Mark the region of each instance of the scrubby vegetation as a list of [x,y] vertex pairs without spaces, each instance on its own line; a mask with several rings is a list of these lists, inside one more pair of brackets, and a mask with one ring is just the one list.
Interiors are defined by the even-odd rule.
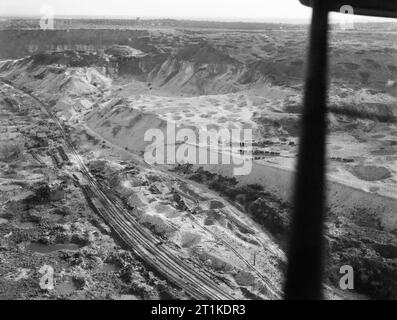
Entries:
[[375,103],[366,103],[359,105],[331,105],[328,107],[329,111],[333,113],[338,115],[342,115],[357,119],[364,119],[375,120],[383,122],[396,122],[397,120],[392,111],[391,106]]
[[18,144],[17,144],[10,142],[5,142],[1,143],[0,144],[0,160],[6,161],[8,162],[9,161],[16,160],[21,157],[22,153],[22,147]]
[[250,214],[253,219],[267,230],[282,243],[283,243],[289,228],[289,205],[280,199],[277,198],[272,194],[266,191],[262,186],[257,184],[239,185],[235,177],[230,178],[217,174],[206,171],[200,166],[196,171],[191,164],[179,165],[173,170],[188,176],[189,179],[208,185],[210,189],[215,190],[232,201],[244,207],[246,211]]

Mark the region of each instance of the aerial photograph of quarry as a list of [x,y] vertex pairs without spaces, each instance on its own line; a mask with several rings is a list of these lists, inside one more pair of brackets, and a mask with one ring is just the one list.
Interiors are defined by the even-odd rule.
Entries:
[[[221,1],[139,0],[85,1],[0,0],[0,300],[279,300],[288,297],[289,249],[299,245],[299,236],[311,235],[313,226],[308,224],[306,229],[294,228],[294,212],[305,212],[295,207],[322,205],[319,247],[321,251],[321,297],[326,300],[397,300],[397,19],[396,1],[385,1],[385,11],[370,11],[353,21],[351,15],[332,12],[328,22],[327,69],[320,72],[321,45],[316,47],[316,38],[322,0],[238,1]],[[324,188],[314,182],[306,189],[295,183],[298,171],[315,151],[305,153],[304,138],[321,141],[321,135],[304,129],[305,100],[307,105],[321,94],[322,78],[308,76],[317,72],[327,78],[327,91],[323,130],[325,141],[318,149],[323,156]],[[310,188],[324,193],[324,203],[316,191],[299,202],[299,191],[309,193]],[[355,1],[333,1],[354,9]],[[293,291],[298,299],[316,296]],[[307,115],[308,123],[315,127],[317,120]],[[378,1],[361,1],[368,8]]]

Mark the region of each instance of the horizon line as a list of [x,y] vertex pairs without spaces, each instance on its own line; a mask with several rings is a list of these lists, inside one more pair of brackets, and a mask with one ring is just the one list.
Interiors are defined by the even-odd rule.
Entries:
[[[209,22],[238,23],[242,23],[253,24],[257,23],[270,24],[310,24],[311,18],[296,17],[298,18],[265,17],[260,19],[254,18],[240,18],[236,17],[231,18],[213,17],[186,17],[158,16],[135,16],[113,15],[87,15],[65,14],[54,15],[54,19],[84,19],[91,20],[89,19],[120,20],[167,20],[186,21]],[[0,14],[0,18],[9,18],[13,19],[17,18],[24,19],[39,19],[42,17],[37,14]],[[355,23],[397,23],[391,19],[386,19],[378,20],[370,17],[360,16],[362,20]]]

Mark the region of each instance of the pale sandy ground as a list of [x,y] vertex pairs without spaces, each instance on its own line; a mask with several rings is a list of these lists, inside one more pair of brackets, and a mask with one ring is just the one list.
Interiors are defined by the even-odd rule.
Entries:
[[[257,124],[252,118],[257,114],[276,121],[286,116],[284,109],[285,99],[300,99],[296,92],[291,89],[282,87],[265,86],[261,89],[220,95],[210,95],[194,97],[181,97],[163,96],[161,91],[157,92],[144,90],[143,94],[135,94],[142,90],[137,84],[121,85],[123,96],[127,96],[128,90],[130,94],[127,100],[127,105],[132,109],[157,115],[161,119],[182,127],[191,127],[208,132],[209,129],[233,129],[252,128],[254,141],[266,139],[276,143],[270,147],[258,149],[262,150],[278,152],[280,156],[269,156],[256,161],[261,164],[289,170],[294,170],[297,151],[297,146],[292,146],[280,141],[276,135],[262,136],[257,129]],[[354,163],[342,163],[330,159],[328,163],[328,175],[329,179],[364,191],[397,198],[397,146],[390,142],[397,140],[397,126],[393,124],[380,125],[370,132],[332,132],[328,137],[328,158],[341,158],[354,159]],[[376,173],[371,182],[359,177],[351,170],[355,166],[373,166],[384,167],[390,172],[390,176],[383,179],[377,179]],[[373,98],[361,93],[361,99],[372,102]],[[358,92],[350,98],[350,100],[357,103]],[[150,129],[150,122],[139,129]],[[134,131],[134,135],[143,136],[143,132]],[[380,99],[389,102],[390,97],[386,96]],[[296,137],[290,137],[289,141],[297,142]],[[123,136],[116,139],[126,140]],[[292,117],[298,117],[294,114],[288,115]],[[331,115],[331,125],[334,120]]]
[[[181,127],[195,127],[198,131],[210,128],[234,128],[253,127],[254,139],[269,140],[274,143],[260,150],[279,153],[279,155],[268,155],[260,160],[255,160],[251,175],[236,177],[242,184],[258,183],[284,200],[290,200],[298,145],[288,145],[291,141],[298,143],[297,138],[288,136],[287,141],[282,141],[276,131],[269,130],[269,134],[265,136],[259,132],[257,124],[251,119],[255,112],[268,119],[277,120],[285,118],[298,116],[284,112],[285,99],[299,98],[293,90],[280,87],[266,87],[262,90],[255,90],[229,94],[193,97],[177,97],[165,96],[154,90],[149,94],[139,93],[137,88],[131,89],[134,85],[129,84],[130,96],[116,107],[110,107],[116,95],[111,94],[99,105],[100,111],[88,113],[87,125],[101,136],[109,141],[141,156],[149,143],[143,141],[143,135],[148,129],[161,128],[164,132],[167,120]],[[378,216],[383,227],[388,230],[394,230],[397,226],[397,218],[395,214],[397,190],[396,146],[386,144],[395,139],[396,125],[389,124],[378,124],[368,132],[362,131],[334,131],[328,137],[328,152],[329,206],[336,212],[345,208],[366,208]],[[215,164],[203,166],[205,170],[232,177],[234,165]],[[369,165],[387,169],[389,176],[383,177]],[[359,174],[354,169],[368,168],[370,181]],[[353,164],[332,160],[332,158],[354,159]],[[240,155],[233,153],[233,158],[239,165]],[[121,128],[117,135],[112,131],[115,126]],[[331,125],[335,125],[335,119],[331,118]],[[124,90],[123,97],[128,96]],[[367,125],[364,119],[363,126]]]

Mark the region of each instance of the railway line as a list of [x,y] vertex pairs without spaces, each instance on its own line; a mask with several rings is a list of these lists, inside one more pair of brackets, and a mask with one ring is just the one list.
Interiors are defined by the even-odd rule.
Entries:
[[161,243],[159,239],[139,223],[131,212],[124,207],[123,203],[107,186],[95,179],[89,171],[81,157],[71,142],[69,137],[63,125],[57,117],[51,112],[46,104],[33,94],[5,79],[1,78],[0,81],[29,96],[37,102],[41,108],[56,124],[62,136],[64,147],[77,165],[82,177],[82,180],[77,181],[81,188],[89,206],[109,225],[112,230],[128,247],[135,255],[153,270],[167,279],[176,286],[184,291],[194,299],[229,300],[236,298],[228,292],[226,285],[217,282],[202,271],[196,270],[194,266],[183,259],[172,249]]

